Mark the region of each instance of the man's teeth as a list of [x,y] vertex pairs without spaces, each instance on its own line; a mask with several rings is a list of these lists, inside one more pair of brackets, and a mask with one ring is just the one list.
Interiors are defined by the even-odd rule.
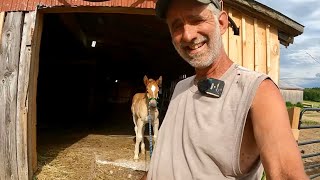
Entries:
[[202,43],[198,44],[196,44],[189,46],[189,48],[194,50],[200,48],[202,45]]

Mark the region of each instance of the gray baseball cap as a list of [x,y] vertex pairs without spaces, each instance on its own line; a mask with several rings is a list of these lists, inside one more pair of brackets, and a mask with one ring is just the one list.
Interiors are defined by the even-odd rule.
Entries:
[[[164,19],[166,18],[166,14],[168,9],[168,7],[172,0],[157,0],[156,6],[155,11],[156,9],[156,14],[159,18]],[[220,1],[222,0],[194,0],[197,1],[201,3],[206,4],[213,3],[215,7],[219,9],[220,10],[221,10],[221,6]]]

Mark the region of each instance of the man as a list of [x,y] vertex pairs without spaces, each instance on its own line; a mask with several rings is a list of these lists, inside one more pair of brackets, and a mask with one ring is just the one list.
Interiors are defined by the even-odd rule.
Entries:
[[[245,69],[230,60],[223,49],[222,36],[228,28],[228,17],[225,11],[221,11],[221,4],[216,0],[158,0],[156,7],[156,12],[158,16],[166,20],[171,34],[173,45],[182,58],[195,68],[196,75],[181,81],[177,84],[158,136],[157,145],[153,154],[147,177],[148,180],[222,180],[226,179],[261,180],[263,167],[269,180],[301,180],[308,179],[304,171],[300,153],[291,131],[286,107],[277,87],[267,75]],[[197,90],[200,86],[212,87],[206,90],[218,89],[218,91]]]

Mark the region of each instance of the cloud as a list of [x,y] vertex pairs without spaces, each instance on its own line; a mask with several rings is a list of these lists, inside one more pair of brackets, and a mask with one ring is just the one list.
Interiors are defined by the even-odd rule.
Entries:
[[256,0],[272,8],[299,23],[305,26],[303,34],[294,38],[294,44],[293,44],[286,48],[282,46],[281,48],[280,61],[280,79],[287,81],[289,83],[297,85],[303,87],[320,87],[320,25],[320,0],[284,0],[280,1],[270,0]]

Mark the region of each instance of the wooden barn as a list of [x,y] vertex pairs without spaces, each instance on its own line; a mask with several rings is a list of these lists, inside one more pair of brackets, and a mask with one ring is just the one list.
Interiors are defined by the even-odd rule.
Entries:
[[298,102],[303,103],[303,94],[304,88],[298,86],[293,84],[291,84],[285,81],[281,80],[279,82],[280,93],[281,92],[283,99],[284,97],[285,102],[291,102],[293,104],[297,104]]
[[[0,152],[0,180],[10,179],[19,180],[31,179],[35,175],[39,179],[100,179],[113,179],[129,178],[140,173],[130,170],[129,175],[119,174],[113,169],[104,171],[100,164],[109,166],[105,163],[96,164],[102,158],[111,161],[123,159],[122,154],[132,158],[134,143],[132,139],[134,132],[130,109],[130,101],[135,92],[144,91],[142,78],[146,75],[155,79],[162,75],[163,79],[162,92],[160,99],[160,116],[163,117],[175,82],[194,73],[192,68],[181,59],[172,46],[169,33],[166,24],[154,16],[155,0],[1,0],[0,5]],[[234,61],[247,68],[266,73],[272,77],[275,82],[279,82],[280,45],[288,46],[294,42],[294,38],[303,33],[303,26],[282,14],[260,3],[250,0],[224,0],[224,8],[235,23],[230,23],[230,28],[223,38],[225,50]],[[70,164],[64,164],[56,159],[66,160]],[[46,176],[40,173],[48,170]],[[234,35],[238,28],[240,34]],[[72,168],[78,171],[70,172]]]

